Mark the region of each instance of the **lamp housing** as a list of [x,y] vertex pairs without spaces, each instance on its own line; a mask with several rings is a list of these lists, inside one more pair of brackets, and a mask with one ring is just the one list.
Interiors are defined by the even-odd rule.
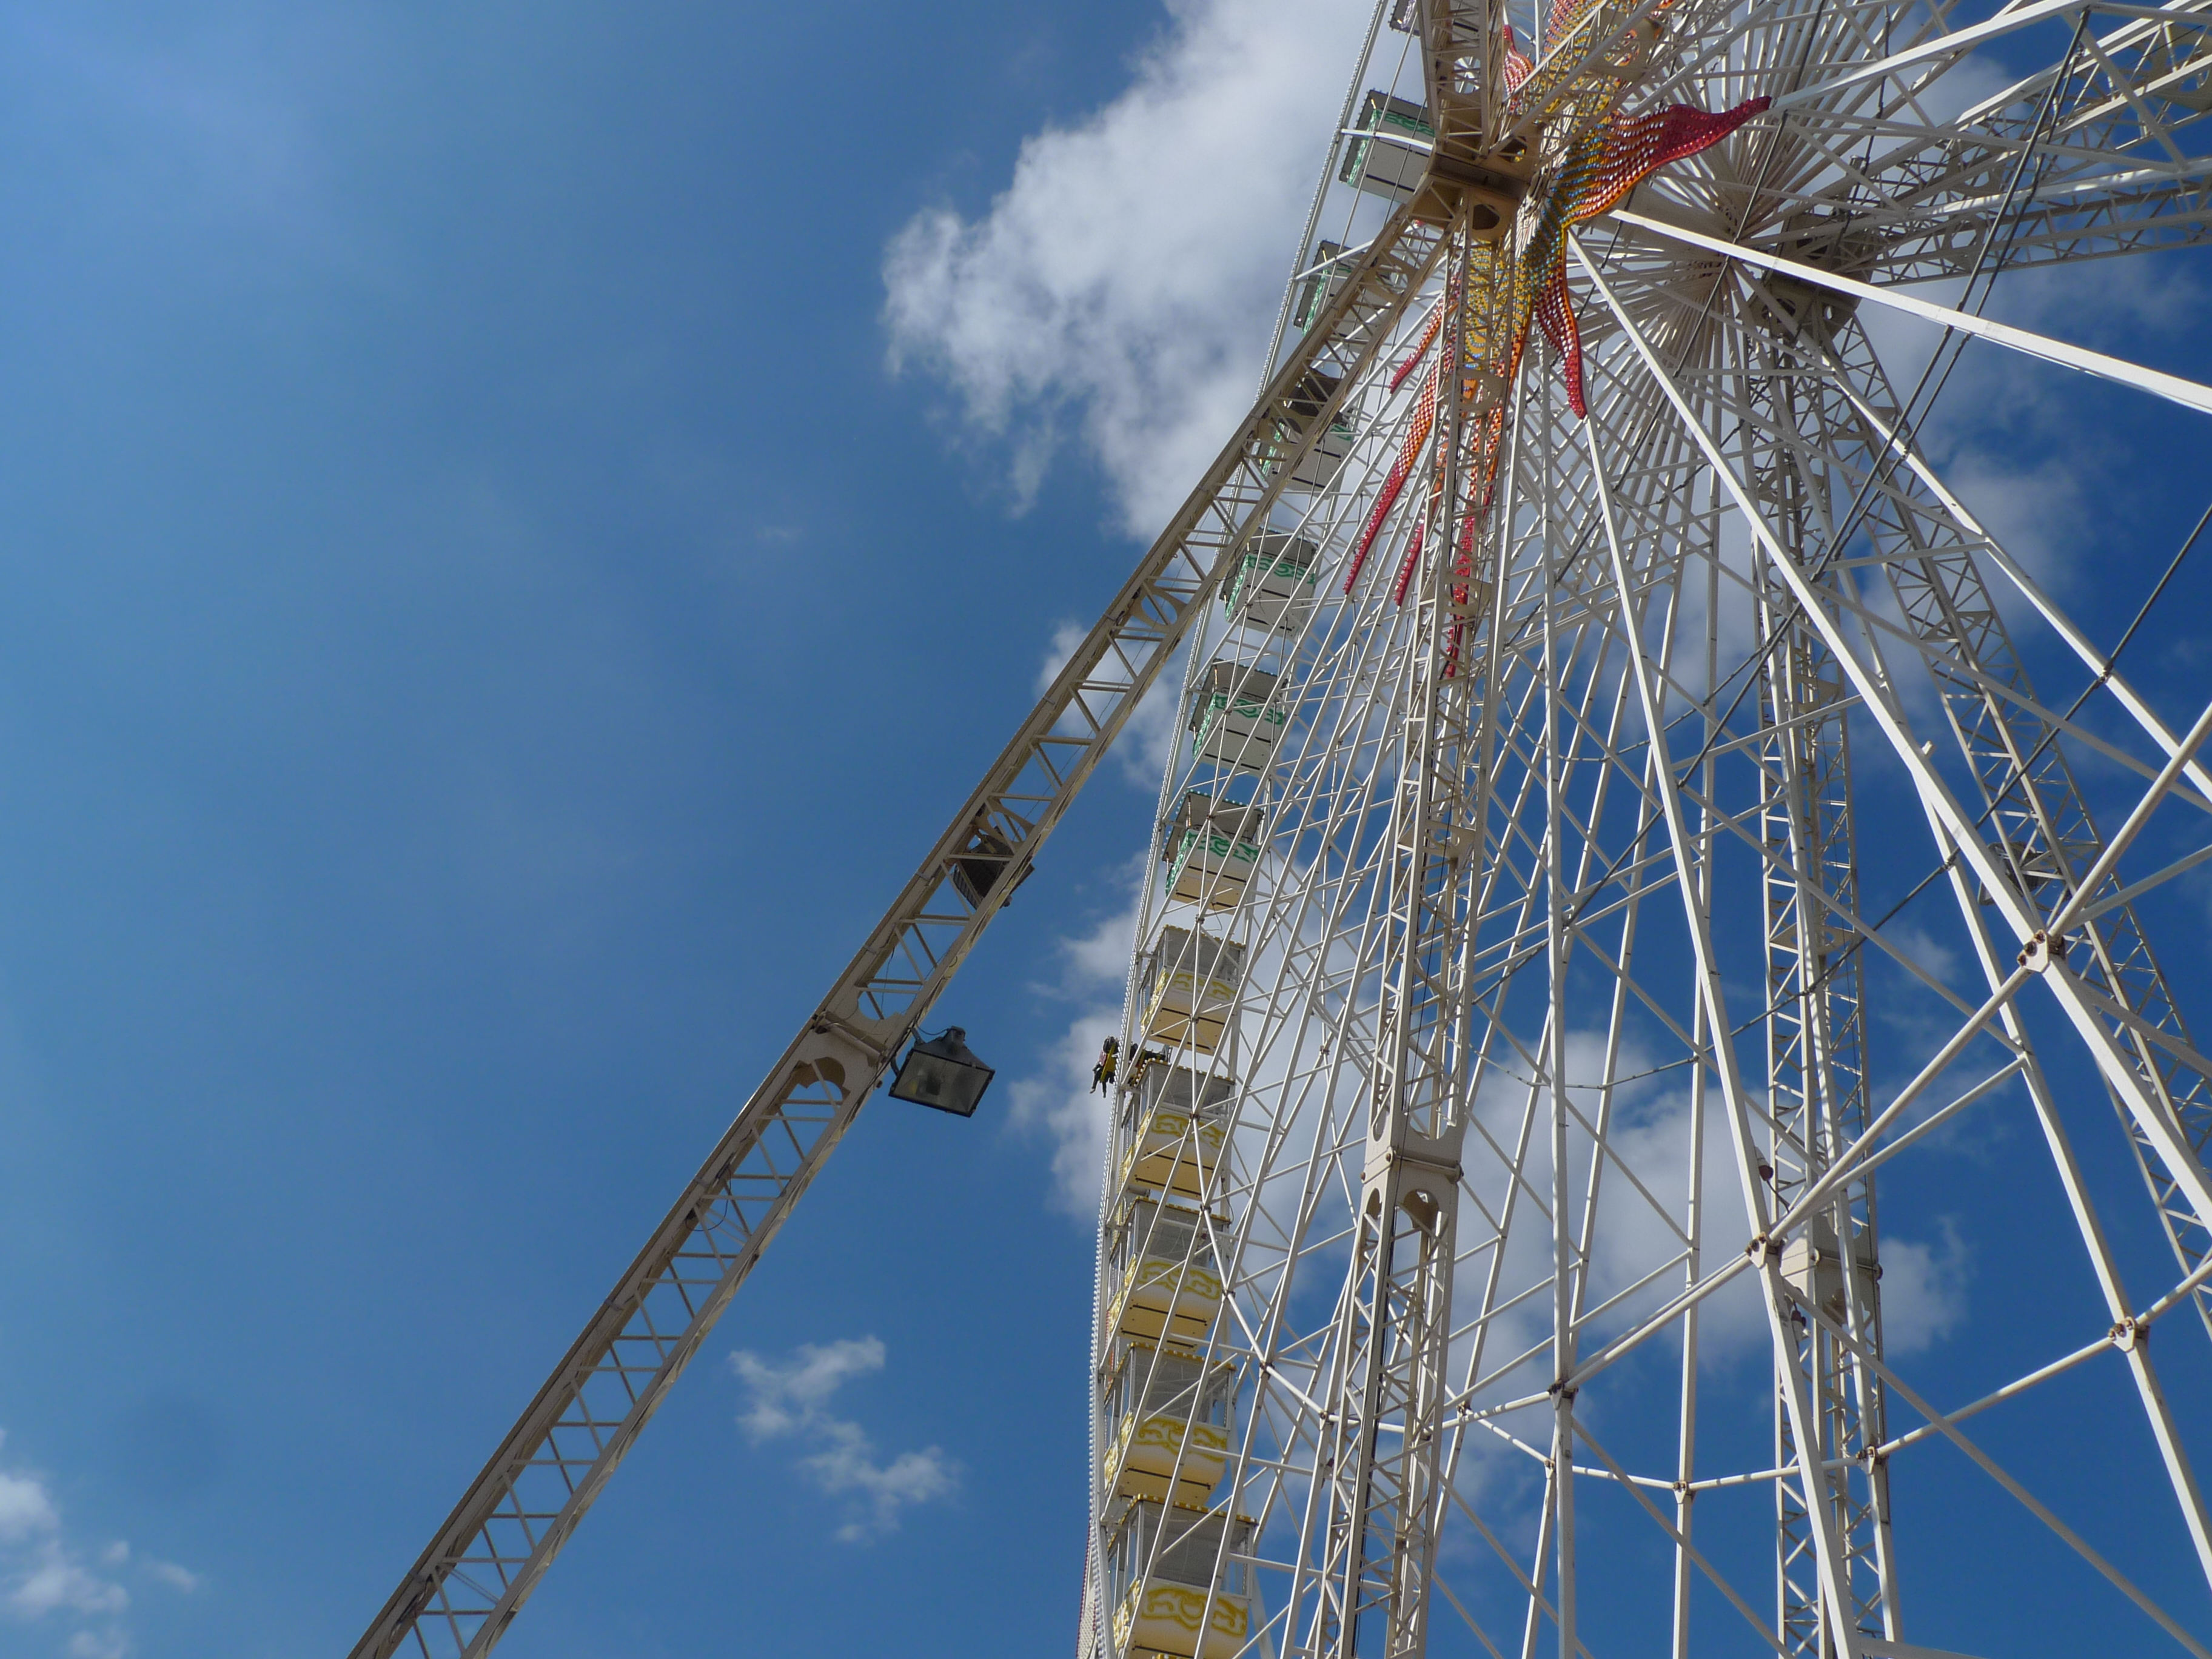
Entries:
[[934,1039],[916,1042],[910,1047],[890,1091],[890,1097],[966,1117],[973,1115],[995,1072],[966,1048],[963,1028],[950,1027]]

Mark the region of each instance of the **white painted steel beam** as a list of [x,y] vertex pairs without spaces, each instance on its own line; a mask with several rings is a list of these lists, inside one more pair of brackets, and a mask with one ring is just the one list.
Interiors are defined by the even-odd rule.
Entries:
[[[354,1659],[385,1659],[404,1649],[436,1659],[474,1659],[494,1648],[894,1058],[925,1017],[1218,587],[1224,573],[1422,284],[1441,245],[1434,232],[1401,212],[1370,246],[1345,289],[1284,362],[1220,455],[1066,665],[550,1377],[353,1650]],[[1000,873],[974,906],[955,891],[949,877],[957,860],[998,860]],[[1329,398],[1317,401],[1306,378],[1316,368],[1335,377]]]
[[1875,301],[1906,314],[2002,345],[2027,355],[2156,396],[2200,413],[2212,413],[2212,387],[1905,294],[1895,289],[1868,283],[1753,247],[1714,237],[1622,208],[1611,216],[1620,222],[1839,294]]

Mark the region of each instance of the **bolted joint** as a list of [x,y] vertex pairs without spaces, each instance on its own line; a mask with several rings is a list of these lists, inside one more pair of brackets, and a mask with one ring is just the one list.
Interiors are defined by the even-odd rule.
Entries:
[[2053,963],[2049,933],[2039,929],[2028,939],[2017,957],[2018,963],[2039,973],[2047,972]]
[[2116,1349],[2123,1352],[2132,1352],[2147,1346],[2151,1329],[2148,1322],[2131,1316],[2114,1323],[2108,1333],[2108,1339]]
[[1777,1260],[1781,1253],[1781,1245],[1768,1235],[1761,1233],[1750,1240],[1746,1247],[1746,1253],[1754,1265],[1764,1267]]

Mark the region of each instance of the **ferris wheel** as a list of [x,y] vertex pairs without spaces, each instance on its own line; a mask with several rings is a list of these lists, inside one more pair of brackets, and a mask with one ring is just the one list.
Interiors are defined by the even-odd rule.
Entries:
[[[1431,1652],[1975,1656],[2004,1597],[2109,1606],[2114,1650],[2212,1655],[2212,1525],[2200,1476],[2212,1293],[2212,1073],[2146,925],[2203,861],[2212,708],[2159,711],[2093,638],[1947,486],[1920,434],[1961,348],[1979,338],[2204,416],[2212,389],[1983,317],[2008,272],[2202,241],[2212,227],[2212,1],[2033,0],[1988,13],[1905,0],[1382,0],[1352,76],[1255,406],[378,1616],[356,1656],[482,1654],[494,1646],[873,1087],[897,1064],[906,1097],[969,1109],[984,1076],[956,1034],[916,1042],[923,1019],[1146,690],[1182,659],[1182,736],[1168,767],[1112,1081],[1095,1297],[1089,1539],[1077,1659],[1395,1659]],[[2003,1372],[1968,1398],[1938,1394],[1893,1325],[1937,1218],[1913,1169],[1943,1137],[1998,1116],[2033,1153],[2040,1188],[1968,1216],[2020,1294],[1965,1331]],[[2114,1529],[2054,1498],[2045,1460],[2084,1442],[2127,1510]],[[1900,374],[1876,347],[1899,313],[1941,331],[1934,355]],[[2155,609],[2165,552],[2113,576]],[[2037,690],[2027,667],[2063,659],[2086,689]]]

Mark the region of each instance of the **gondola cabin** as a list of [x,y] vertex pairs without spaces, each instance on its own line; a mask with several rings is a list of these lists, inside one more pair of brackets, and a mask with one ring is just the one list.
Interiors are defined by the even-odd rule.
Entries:
[[1231,908],[1239,902],[1257,868],[1262,848],[1264,814],[1261,808],[1220,802],[1203,792],[1187,792],[1162,838],[1161,856],[1168,865],[1167,891],[1173,899],[1201,903],[1212,909]]
[[1121,1181],[1123,1188],[1144,1188],[1194,1200],[1203,1197],[1219,1163],[1233,1109],[1237,1084],[1231,1078],[1199,1074],[1188,1066],[1164,1065],[1148,1066],[1139,1086],[1123,1094],[1117,1136]]
[[1207,668],[1194,696],[1188,720],[1195,759],[1256,775],[1270,766],[1287,725],[1287,714],[1273,702],[1279,684],[1275,674],[1238,662],[1215,662]]
[[1248,544],[1224,597],[1224,608],[1234,620],[1273,631],[1297,633],[1314,611],[1320,550],[1310,539],[1272,531],[1255,536]]
[[1139,986],[1144,1008],[1141,1028],[1145,1041],[1170,1048],[1182,1045],[1209,1055],[1216,1050],[1234,1013],[1243,969],[1244,947],[1204,933],[1167,926],[1139,965]]
[[1156,1342],[1164,1340],[1192,1346],[1203,1340],[1220,1306],[1224,1290],[1213,1255],[1212,1237],[1229,1228],[1226,1217],[1206,1217],[1194,1209],[1139,1197],[1123,1199],[1109,1223],[1107,1329],[1115,1335]]
[[1249,1519],[1139,1500],[1130,1504],[1116,1520],[1104,1563],[1115,1651],[1134,1659],[1157,1654],[1182,1659],[1233,1659],[1248,1644],[1250,1620],[1247,1565],[1238,1558],[1249,1552],[1254,1524]]
[[1101,1485],[1118,1496],[1203,1506],[1229,1461],[1235,1374],[1228,1365],[1207,1364],[1194,1355],[1123,1339],[1113,1344],[1104,1393],[1110,1425],[1102,1458]]
[[1436,133],[1423,106],[1370,89],[1366,94],[1355,125],[1359,132],[1375,136],[1355,138],[1345,146],[1339,179],[1395,204],[1409,199],[1417,192],[1427,173]]

